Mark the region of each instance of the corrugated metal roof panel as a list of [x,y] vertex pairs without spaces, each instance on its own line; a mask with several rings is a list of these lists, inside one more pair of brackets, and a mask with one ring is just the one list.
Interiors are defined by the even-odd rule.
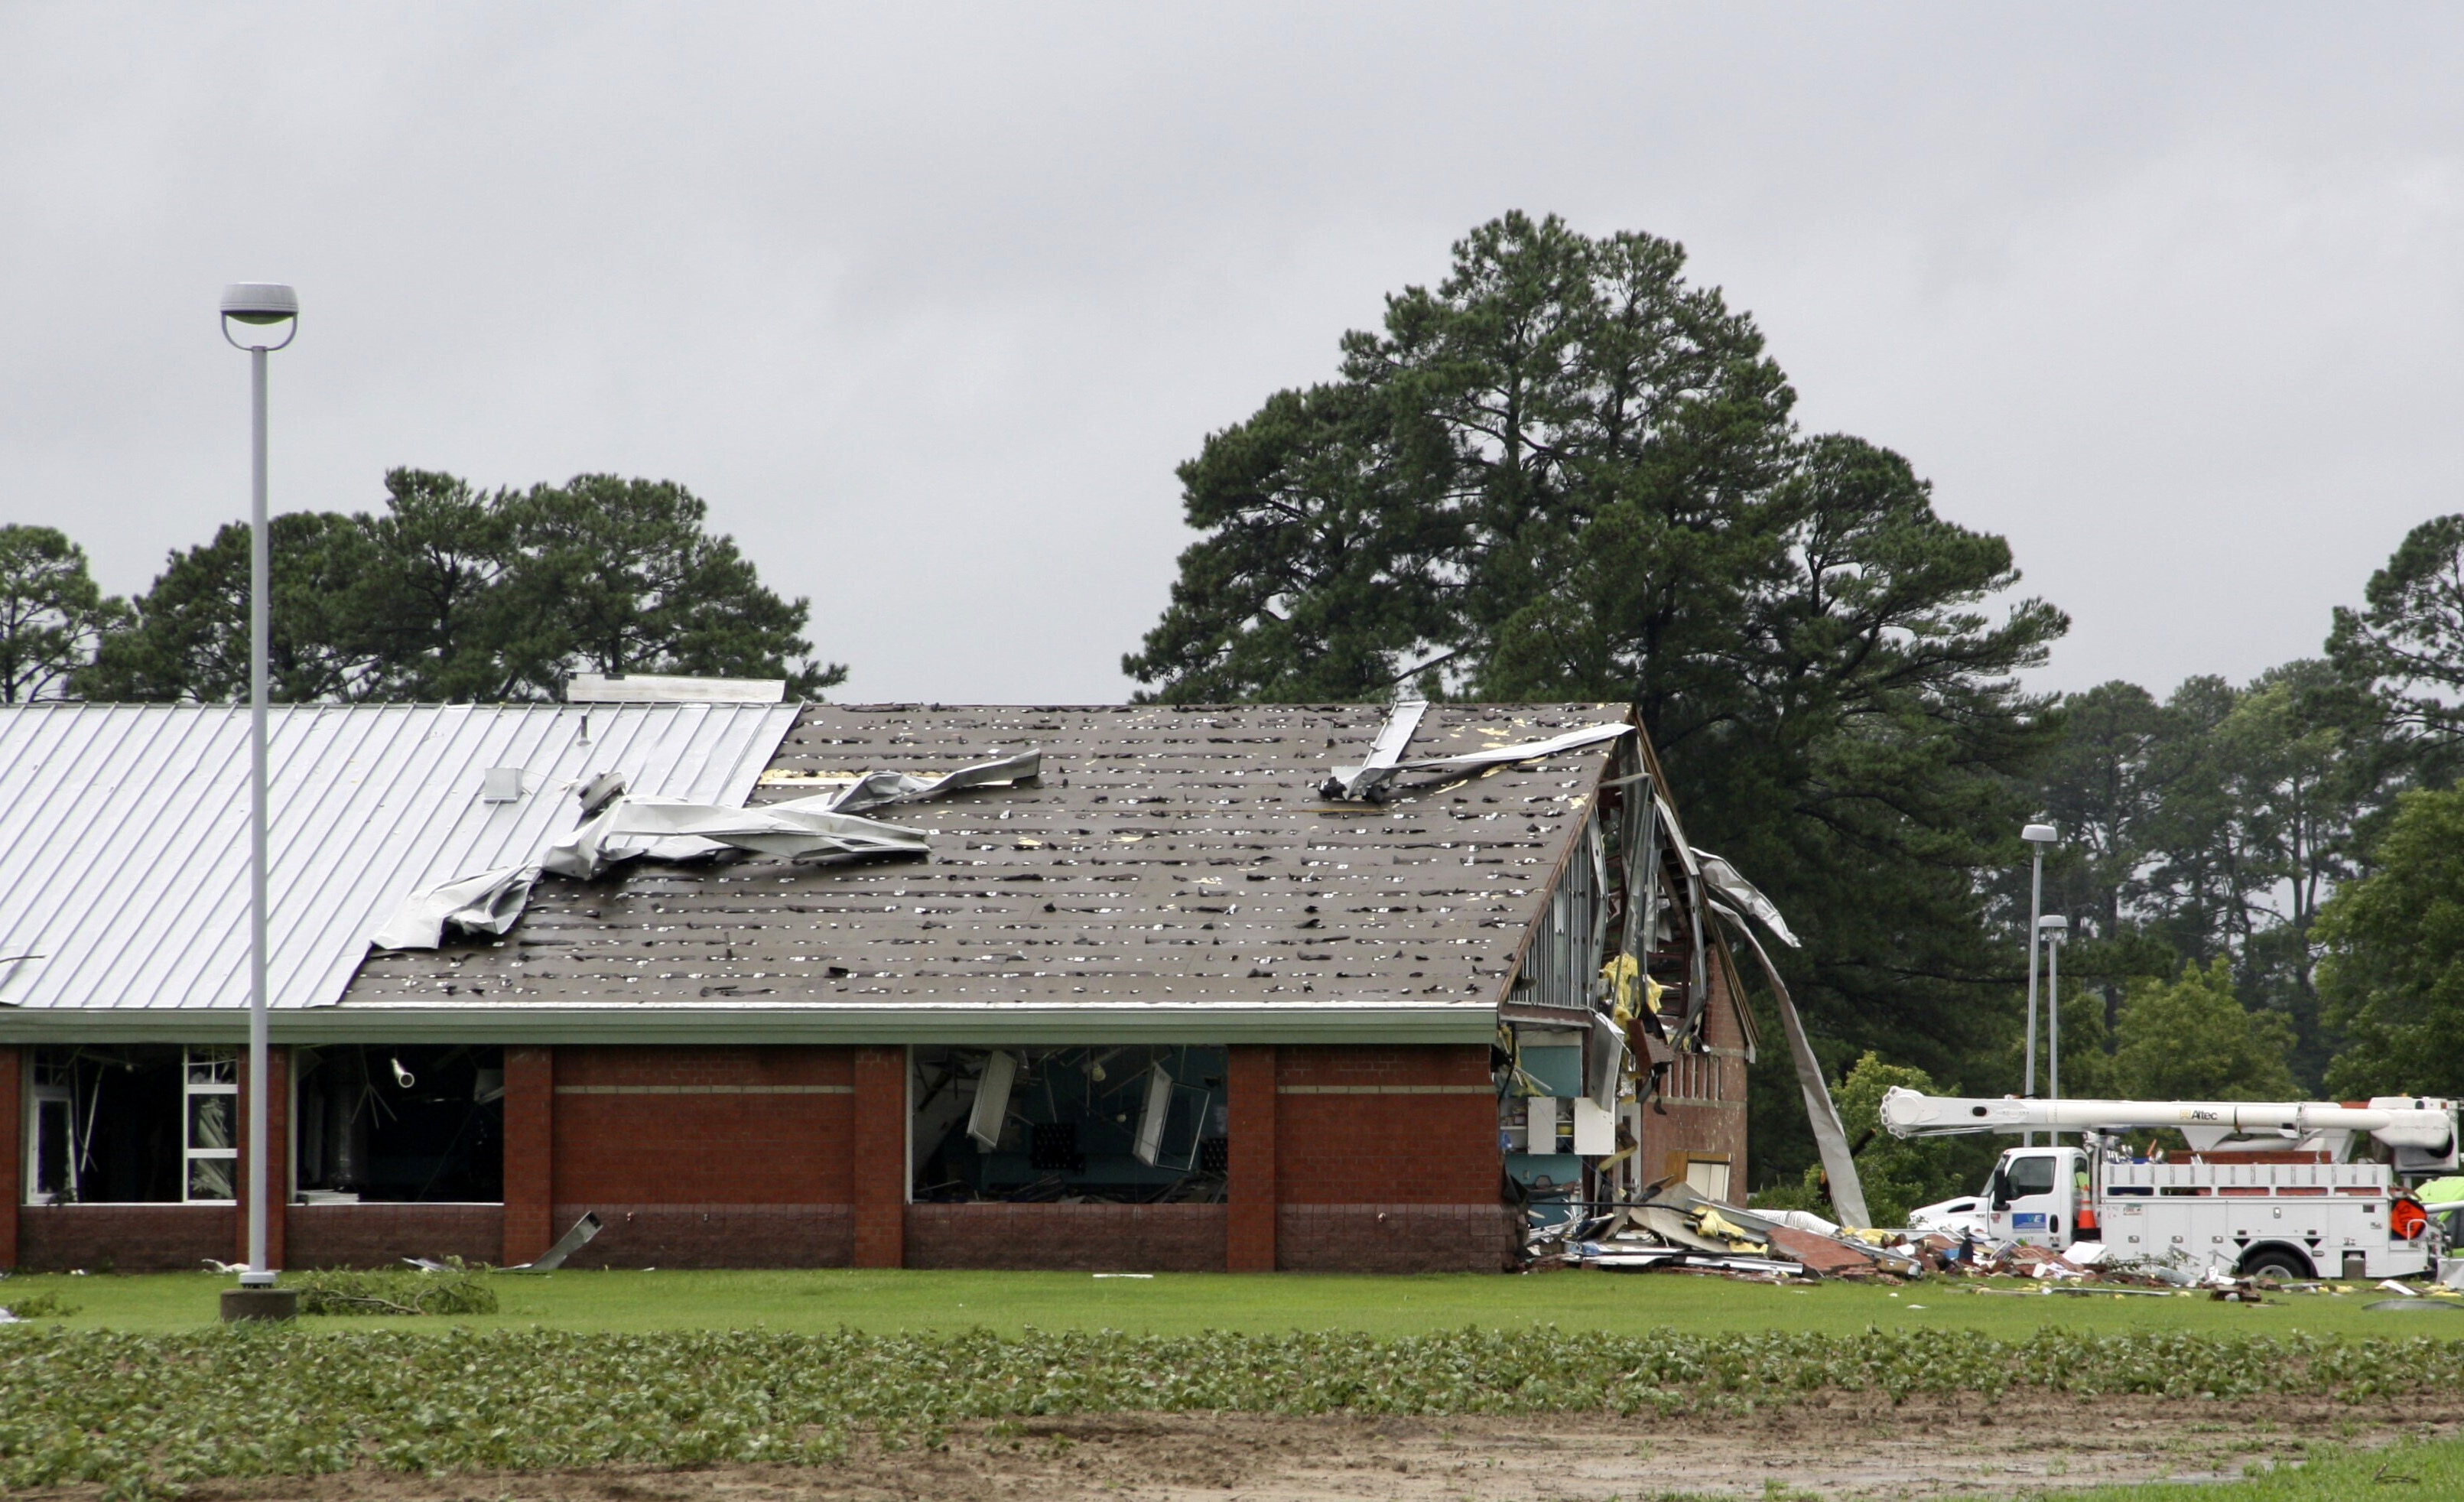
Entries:
[[[570,790],[598,772],[622,772],[633,791],[740,806],[796,718],[794,705],[680,704],[612,706],[277,706],[270,723],[270,993],[275,1007],[321,1006],[339,999],[366,950],[366,936],[413,890],[489,869],[534,862],[543,846],[576,823]],[[143,1008],[245,1007],[248,998],[248,713],[233,706],[40,704],[0,708],[0,1006]],[[487,768],[522,768],[522,796],[502,804],[480,798]]]

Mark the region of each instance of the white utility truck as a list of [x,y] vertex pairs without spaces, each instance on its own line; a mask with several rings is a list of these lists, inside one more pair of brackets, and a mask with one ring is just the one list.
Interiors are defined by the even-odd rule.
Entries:
[[[2397,1209],[2398,1191],[2409,1183],[2453,1172],[2458,1162],[2456,1103],[2437,1097],[2379,1097],[2358,1106],[2318,1103],[2172,1102],[1933,1097],[1902,1088],[1889,1091],[1880,1108],[1882,1126],[1900,1138],[1989,1132],[2047,1134],[2054,1145],[2016,1147],[2004,1152],[1980,1198],[1989,1238],[2062,1248],[2079,1242],[2103,1242],[2114,1260],[2152,1259],[2245,1274],[2268,1271],[2290,1277],[2407,1277],[2434,1270],[2439,1233]],[[2123,1133],[2179,1131],[2190,1150],[2185,1158],[2132,1157],[2123,1139]],[[2356,1160],[2354,1147],[2365,1138],[2378,1157]],[[2080,1134],[2079,1146],[2060,1142],[2066,1130]]]

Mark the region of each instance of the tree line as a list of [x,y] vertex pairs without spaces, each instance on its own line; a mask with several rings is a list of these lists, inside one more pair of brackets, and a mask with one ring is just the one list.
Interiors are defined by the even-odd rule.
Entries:
[[[555,700],[574,671],[787,678],[790,695],[810,697],[844,679],[846,667],[815,660],[803,631],[810,605],[770,591],[731,538],[708,531],[706,503],[676,483],[586,474],[561,484],[484,492],[449,474],[399,468],[385,476],[385,506],[374,512],[295,511],[269,519],[269,696],[278,702]],[[235,702],[249,694],[250,527],[232,521],[203,544],[173,552],[149,589],[130,600],[105,596],[92,580],[84,549],[56,527],[0,525],[0,703],[63,697],[137,701]]]
[[[2305,1092],[2463,1090],[2464,924],[2463,802],[2453,786],[2464,732],[2464,517],[2425,522],[2368,585],[2365,608],[2337,613],[2324,652],[2238,685],[2200,676],[2159,696],[2123,681],[2059,696],[2022,686],[2069,626],[2061,610],[2026,593],[2006,540],[1947,520],[1907,458],[1856,435],[1801,431],[1791,387],[1749,316],[1687,277],[1680,246],[1638,232],[1594,236],[1517,212],[1481,226],[1456,245],[1447,277],[1390,295],[1379,327],[1343,335],[1331,380],[1274,394],[1179,467],[1189,543],[1162,617],[1122,664],[1146,697],[1167,701],[1448,698],[1589,700],[1634,707],[1659,747],[1692,839],[1730,858],[1778,902],[1806,944],[1778,958],[1851,1107],[1890,1082],[1991,1094],[2020,1087],[2029,821],[2058,823],[2046,900],[2077,936],[2064,952],[2065,1092],[2255,1098]],[[1754,1071],[1755,1179],[1790,1179],[1815,1157],[1785,1068]],[[1882,1176],[1940,1189],[1962,1147],[1868,1143]]]

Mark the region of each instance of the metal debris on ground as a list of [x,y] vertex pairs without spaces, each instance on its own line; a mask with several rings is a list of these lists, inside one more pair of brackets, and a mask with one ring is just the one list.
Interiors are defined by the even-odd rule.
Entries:
[[[2205,1297],[2217,1303],[2262,1304],[2278,1295],[2352,1293],[2371,1285],[2322,1280],[2285,1280],[2269,1271],[2242,1277],[2220,1268],[2198,1269],[2182,1260],[2122,1259],[2101,1242],[2080,1242],[2061,1250],[2014,1240],[1991,1243],[1972,1232],[1846,1228],[1807,1211],[1752,1209],[1706,1199],[1674,1180],[1652,1186],[1637,1204],[1610,1206],[1527,1233],[1522,1265],[1527,1271],[1558,1269],[1709,1273],[1770,1283],[1834,1278],[1892,1284],[1923,1277],[1975,1279],[1982,1293]],[[2368,1302],[2369,1311],[2464,1310],[2464,1292],[2423,1279],[2422,1287],[2387,1279],[2374,1289],[2399,1295]],[[2035,1287],[1983,1286],[1988,1279],[2031,1281]]]
[[595,1212],[585,1212],[547,1251],[532,1262],[509,1267],[500,1270],[509,1271],[549,1272],[559,1269],[567,1258],[596,1236],[603,1227],[603,1222]]
[[1678,1182],[1652,1186],[1643,1201],[1531,1232],[1525,1248],[1529,1267],[1573,1267],[1608,1270],[1680,1270],[1719,1272],[1765,1282],[1800,1277],[1846,1277],[1899,1281],[1930,1270],[1923,1255],[1881,1233],[1850,1230],[1805,1211],[1758,1211],[1704,1198]]

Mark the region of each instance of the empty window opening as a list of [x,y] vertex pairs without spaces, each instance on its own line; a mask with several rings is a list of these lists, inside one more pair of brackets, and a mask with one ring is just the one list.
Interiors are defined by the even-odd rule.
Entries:
[[918,1202],[1206,1203],[1222,1200],[1228,1156],[1226,1052],[1221,1047],[1134,1046],[997,1049],[918,1048],[911,1065],[913,1198]]
[[161,1046],[36,1048],[31,1060],[25,1124],[25,1198],[30,1204],[232,1203],[236,1184],[237,1050],[230,1048]]
[[294,1091],[295,1198],[301,1204],[405,1203],[497,1203],[502,1201],[502,1049],[494,1047],[352,1045],[296,1050]]

